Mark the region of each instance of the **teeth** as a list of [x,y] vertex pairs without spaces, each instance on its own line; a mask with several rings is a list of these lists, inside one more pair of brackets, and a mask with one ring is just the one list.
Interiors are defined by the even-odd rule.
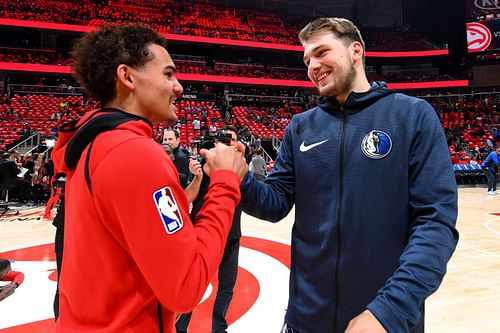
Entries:
[[328,74],[329,73],[324,73],[316,79],[319,81],[320,81],[325,78]]

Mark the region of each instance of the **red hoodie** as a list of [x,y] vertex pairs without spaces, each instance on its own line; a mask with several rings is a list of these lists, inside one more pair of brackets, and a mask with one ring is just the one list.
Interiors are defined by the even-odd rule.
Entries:
[[[66,333],[87,331],[107,333],[144,332],[160,332],[160,312],[163,332],[173,333],[175,313],[190,311],[198,304],[220,262],[236,205],[240,198],[240,178],[232,171],[220,170],[212,174],[209,193],[194,225],[189,220],[187,197],[180,186],[175,166],[158,144],[152,140],[152,125],[144,119],[139,118],[122,124],[112,130],[99,134],[93,143],[89,161],[89,171],[92,193],[86,183],[84,171],[88,145],[83,151],[74,169],[68,169],[66,151],[73,133],[62,132],[53,153],[56,171],[66,173],[64,254],[60,280],[60,315],[56,325],[57,331]],[[87,115],[81,122],[93,115]]]

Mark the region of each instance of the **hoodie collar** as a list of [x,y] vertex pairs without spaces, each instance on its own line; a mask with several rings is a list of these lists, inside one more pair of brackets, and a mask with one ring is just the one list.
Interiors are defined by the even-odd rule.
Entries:
[[335,114],[336,113],[353,114],[358,112],[385,96],[396,92],[395,91],[388,89],[385,82],[372,82],[370,90],[360,93],[354,92],[350,92],[343,106],[339,104],[335,97],[322,97],[319,99],[318,106],[323,110],[329,113]]
[[125,112],[121,110],[113,108],[104,108],[88,114],[78,121],[71,121],[62,125],[59,132],[59,138],[53,152],[53,159],[57,170],[63,172],[67,172],[75,168],[84,150],[100,133],[111,130],[125,123],[133,121],[138,123],[133,128],[147,136],[153,136],[153,125],[145,118]]

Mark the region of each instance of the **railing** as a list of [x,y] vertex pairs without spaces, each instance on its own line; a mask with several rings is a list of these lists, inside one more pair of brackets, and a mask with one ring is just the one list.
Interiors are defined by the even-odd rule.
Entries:
[[57,86],[44,86],[36,85],[14,84],[10,84],[8,88],[19,94],[42,94],[65,95],[83,95],[84,89],[80,87],[75,87],[69,86],[65,87]]
[[271,102],[278,102],[286,100],[292,103],[303,103],[304,101],[303,97],[287,96],[278,96],[258,95],[236,94],[225,94],[225,98],[226,101],[230,106],[231,102],[240,101],[248,102],[253,101],[264,102],[262,101]]
[[41,137],[40,133],[36,133],[13,147],[9,149],[9,152],[16,150],[21,154],[25,154],[30,152],[36,148],[37,147],[38,147],[41,141]]
[[281,140],[280,139],[273,135],[272,139],[272,143],[273,149],[275,149],[277,153],[278,152],[281,144]]
[[490,91],[486,92],[477,92],[465,93],[445,94],[432,95],[430,94],[417,94],[416,96],[420,98],[426,99],[427,98],[444,98],[461,97],[468,96],[475,97],[473,96],[491,95],[495,95],[495,99],[496,98],[500,100],[500,91]]
[[[263,157],[267,165],[268,162],[273,160],[273,159],[261,145],[260,149],[261,148],[263,153]],[[257,142],[257,138],[252,134],[251,133],[250,140],[250,144],[255,144]]]

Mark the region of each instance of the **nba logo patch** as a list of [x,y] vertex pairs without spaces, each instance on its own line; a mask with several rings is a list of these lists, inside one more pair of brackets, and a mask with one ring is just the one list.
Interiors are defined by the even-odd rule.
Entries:
[[183,224],[182,217],[173,193],[168,186],[154,192],[153,197],[154,201],[159,213],[160,217],[165,229],[168,234],[172,234],[176,232],[182,228]]

